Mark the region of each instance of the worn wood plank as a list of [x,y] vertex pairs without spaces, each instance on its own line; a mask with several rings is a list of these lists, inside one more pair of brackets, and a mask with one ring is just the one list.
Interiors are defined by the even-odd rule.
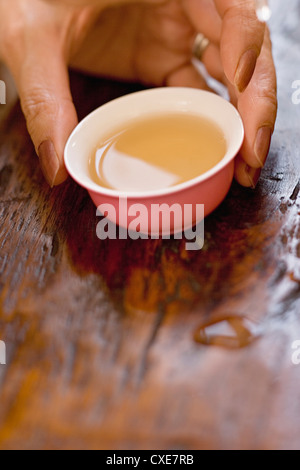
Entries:
[[[299,177],[300,173],[299,140],[300,107],[291,104],[291,85],[299,71],[299,51],[290,46],[299,36],[299,19],[295,19],[299,3],[294,2],[294,10],[286,15],[284,27],[281,18],[273,20],[273,32],[279,79],[280,115],[269,161],[256,191],[245,190],[234,184],[225,202],[206,222],[206,243],[202,252],[185,252],[184,241],[99,241],[96,237],[96,213],[86,193],[71,181],[51,192],[44,182],[18,105],[0,128],[0,338],[7,343],[8,365],[0,367],[0,448],[98,448],[113,449],[166,448],[170,449],[213,448],[300,448],[300,404],[298,394],[300,368],[292,364],[292,342],[300,338],[300,277],[299,220],[300,206]],[[194,331],[202,325],[232,316],[247,317],[252,323],[254,341],[249,347],[235,350],[198,344],[194,340]],[[73,92],[81,117],[101,103],[135,89],[135,85],[120,84],[72,74]]]

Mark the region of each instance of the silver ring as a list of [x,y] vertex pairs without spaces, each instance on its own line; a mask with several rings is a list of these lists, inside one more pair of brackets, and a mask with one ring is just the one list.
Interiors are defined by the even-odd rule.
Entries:
[[192,53],[194,57],[200,61],[202,61],[203,56],[206,50],[210,43],[210,42],[202,33],[198,33],[195,39],[193,48]]

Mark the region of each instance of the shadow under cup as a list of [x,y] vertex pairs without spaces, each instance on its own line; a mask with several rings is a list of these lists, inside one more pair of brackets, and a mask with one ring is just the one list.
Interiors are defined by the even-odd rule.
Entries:
[[[92,199],[99,210],[98,215],[103,214],[107,221],[134,232],[139,232],[154,237],[186,232],[199,223],[221,203],[229,191],[234,176],[234,159],[239,151],[244,139],[244,130],[242,120],[236,109],[227,101],[215,94],[201,90],[186,88],[158,88],[130,94],[112,101],[102,106],[86,117],[74,130],[67,143],[65,150],[65,164],[70,175],[78,184],[87,189]],[[148,117],[151,115],[189,113],[211,121],[221,129],[227,143],[227,151],[223,159],[209,171],[186,182],[160,190],[140,192],[123,192],[103,187],[94,182],[90,173],[89,160],[100,140],[130,121]]]

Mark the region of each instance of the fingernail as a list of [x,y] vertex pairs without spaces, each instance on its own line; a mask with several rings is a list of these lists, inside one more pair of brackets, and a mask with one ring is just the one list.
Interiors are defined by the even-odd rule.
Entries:
[[254,150],[256,157],[262,169],[266,161],[270,149],[272,134],[272,129],[269,127],[263,127],[258,130],[256,137],[255,145]]
[[250,49],[244,53],[241,57],[239,63],[235,76],[235,84],[239,92],[242,93],[248,85],[253,75],[255,69],[258,56],[256,51],[254,49]]
[[261,168],[257,169],[251,167],[247,165],[246,168],[246,173],[249,180],[250,185],[252,189],[255,189],[258,183],[261,173],[262,169]]
[[45,177],[51,188],[53,187],[60,166],[57,154],[54,147],[52,140],[46,140],[39,146],[38,153],[39,158],[42,171]]

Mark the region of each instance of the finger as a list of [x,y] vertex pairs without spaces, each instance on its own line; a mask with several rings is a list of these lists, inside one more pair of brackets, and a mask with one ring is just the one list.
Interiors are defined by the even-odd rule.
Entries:
[[165,82],[167,86],[175,86],[197,88],[209,91],[212,91],[210,87],[207,84],[205,80],[199,72],[195,68],[192,64],[187,64],[173,72],[167,77],[166,82]]
[[214,44],[210,44],[204,52],[202,59],[202,63],[204,64],[207,71],[210,76],[221,83],[227,88],[229,95],[231,103],[237,108],[238,98],[239,94],[234,86],[230,83],[225,74],[224,71],[221,59],[220,48]]
[[211,43],[207,48],[203,54],[202,61],[209,75],[218,81],[227,86],[228,81],[225,75],[221,60],[220,51],[219,47]]
[[235,87],[231,84],[225,75],[221,59],[219,47],[215,46],[214,44],[210,44],[206,50],[203,55],[202,62],[205,66],[206,70],[210,76],[216,80],[221,83],[227,88],[229,95],[230,100],[233,105],[237,108],[237,91]]
[[219,44],[221,36],[222,25],[222,21],[220,16],[217,11],[213,1],[209,0],[184,0],[183,5],[184,9],[191,23],[196,31],[200,32],[206,36],[210,41],[215,44]]
[[243,92],[248,85],[253,75],[260,52],[264,41],[265,25],[258,20],[256,14],[253,0],[214,0],[217,10],[223,21],[222,25],[221,46],[221,57],[225,73],[229,81],[236,86],[239,92]]
[[70,134],[78,122],[75,108],[71,96],[68,72],[66,64],[59,47],[55,47],[55,39],[51,43],[51,50],[49,50],[49,42],[41,40],[32,46],[30,52],[18,57],[8,61],[16,82],[20,97],[22,107],[26,120],[28,129],[39,157],[42,170],[46,179],[51,187],[60,184],[68,177],[64,164],[63,157],[65,144]]
[[254,76],[250,84],[244,93],[239,96],[238,101],[238,109],[243,119],[245,130],[245,139],[241,151],[241,155],[244,161],[244,167],[249,167],[251,171],[261,169],[264,165],[268,155],[272,136],[275,124],[277,112],[277,93],[276,74],[272,56],[270,36],[268,32],[266,32],[265,42],[260,56],[258,60]]
[[262,169],[261,168],[257,169],[253,168],[246,164],[241,155],[238,155],[238,156],[235,161],[235,178],[242,186],[247,187],[254,189],[255,189],[260,177]]

